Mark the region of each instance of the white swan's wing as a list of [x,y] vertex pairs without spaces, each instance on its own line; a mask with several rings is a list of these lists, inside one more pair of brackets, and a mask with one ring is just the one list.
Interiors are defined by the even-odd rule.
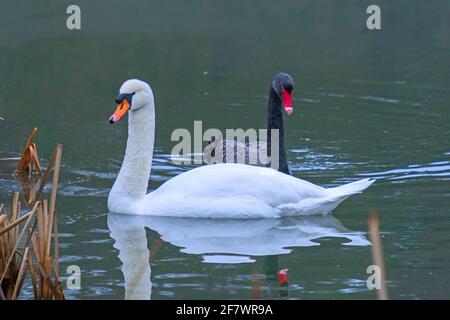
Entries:
[[221,217],[228,218],[251,217],[274,217],[283,215],[283,211],[278,208],[282,205],[297,203],[303,199],[329,197],[328,190],[308,182],[279,172],[269,168],[263,168],[238,164],[217,164],[197,168],[184,173],[169,180],[147,196],[140,210],[141,214],[149,214],[148,211],[157,212],[161,215],[184,216],[189,212],[189,216],[204,217]]
[[276,205],[309,197],[321,197],[329,195],[326,189],[303,180],[279,172],[270,168],[260,167],[238,164],[215,164],[217,165],[204,166],[188,171],[169,180],[162,185],[151,194],[158,195],[174,192],[180,194],[203,196],[221,196],[234,197],[245,196],[256,197],[267,202],[272,205]]

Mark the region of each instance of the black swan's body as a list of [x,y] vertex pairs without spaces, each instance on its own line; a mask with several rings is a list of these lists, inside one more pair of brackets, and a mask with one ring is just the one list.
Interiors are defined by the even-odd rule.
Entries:
[[[255,142],[242,142],[234,140],[217,140],[213,137],[208,145],[205,149],[204,155],[206,162],[210,164],[217,163],[242,163],[260,166],[271,166],[286,174],[290,174],[284,142],[284,127],[282,111],[283,106],[288,115],[292,113],[292,95],[294,87],[294,82],[291,76],[285,73],[277,73],[274,77],[271,83],[269,93],[267,115],[267,141],[259,140]],[[272,129],[278,130],[278,166],[274,163],[262,160],[259,155],[266,155],[272,159],[272,149],[277,150],[272,145]]]

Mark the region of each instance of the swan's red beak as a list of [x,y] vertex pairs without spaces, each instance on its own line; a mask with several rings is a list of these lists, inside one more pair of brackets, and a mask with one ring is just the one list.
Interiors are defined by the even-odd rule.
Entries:
[[116,110],[109,119],[109,122],[112,124],[120,120],[121,117],[126,114],[127,111],[129,110],[130,106],[129,102],[125,99],[117,106],[117,108]]
[[288,281],[288,273],[289,269],[287,268],[283,268],[285,269],[281,269],[278,273],[279,284],[287,283]]
[[286,91],[283,87],[282,92],[282,103],[286,113],[290,116],[293,112],[293,104],[292,99],[293,95],[293,91],[290,92]]

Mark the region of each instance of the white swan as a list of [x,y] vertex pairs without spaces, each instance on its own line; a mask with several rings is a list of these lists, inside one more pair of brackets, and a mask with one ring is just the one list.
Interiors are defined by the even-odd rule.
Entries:
[[108,207],[111,212],[131,214],[183,217],[222,218],[254,218],[320,214],[328,213],[350,195],[361,192],[375,182],[369,179],[364,179],[338,187],[326,189],[308,182],[271,169],[240,164],[219,164],[200,167],[183,173],[167,181],[154,191],[146,195],[153,153],[155,121],[154,99],[150,85],[134,78],[123,83],[116,99],[118,106],[115,112],[110,118],[111,123],[117,122],[129,110],[128,138],[125,155],[121,169],[108,197]]

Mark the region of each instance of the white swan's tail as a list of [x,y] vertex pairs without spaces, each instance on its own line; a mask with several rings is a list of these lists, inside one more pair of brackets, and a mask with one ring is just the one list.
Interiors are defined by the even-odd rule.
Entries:
[[341,200],[343,200],[349,196],[358,193],[360,193],[366,189],[372,184],[376,181],[368,178],[365,179],[362,179],[354,182],[343,185],[338,187],[327,189],[330,193],[330,196],[334,198],[344,198]]
[[337,207],[340,203],[353,194],[360,193],[376,181],[375,180],[367,179],[363,179],[334,188],[325,189],[327,194],[319,197],[312,197],[303,199],[296,203],[290,203],[277,206],[283,212],[282,215],[297,215],[300,211],[303,215],[324,214],[329,213]]

